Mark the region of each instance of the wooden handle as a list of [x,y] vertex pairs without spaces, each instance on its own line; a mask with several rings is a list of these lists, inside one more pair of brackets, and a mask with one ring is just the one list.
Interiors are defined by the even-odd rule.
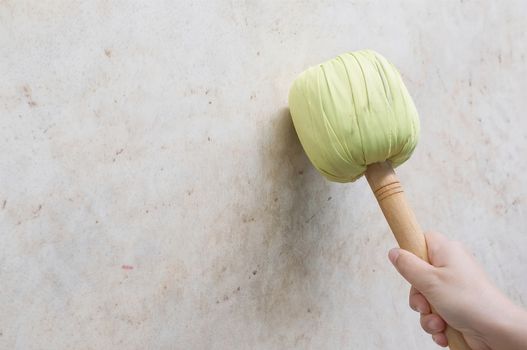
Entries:
[[[429,263],[425,238],[412,210],[409,205],[404,195],[403,189],[390,163],[387,161],[369,165],[365,174],[368,182],[377,199],[383,213],[398,243],[401,248],[411,252]],[[470,350],[461,333],[447,325],[446,334],[451,350]],[[432,312],[436,313],[433,307]]]

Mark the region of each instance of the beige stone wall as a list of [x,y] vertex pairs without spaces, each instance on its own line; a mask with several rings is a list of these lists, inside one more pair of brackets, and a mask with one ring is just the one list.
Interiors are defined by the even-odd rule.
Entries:
[[413,157],[398,170],[422,226],[464,241],[503,289],[519,304],[527,304],[527,262],[524,252],[527,241],[527,127],[526,2],[520,1],[114,1],[0,1],[0,349],[436,349],[407,305],[408,286],[395,272],[385,256],[394,241],[364,179],[348,185],[328,183],[311,167],[297,140],[287,110],[288,85],[304,68],[348,50],[370,48],[381,52],[398,66],[421,114],[421,141]]

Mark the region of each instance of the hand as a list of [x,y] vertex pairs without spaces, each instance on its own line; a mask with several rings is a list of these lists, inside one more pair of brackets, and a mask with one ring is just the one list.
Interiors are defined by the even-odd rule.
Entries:
[[[527,318],[526,313],[506,298],[490,281],[472,255],[467,252],[459,242],[451,241],[437,233],[425,233],[430,264],[407,251],[397,248],[392,249],[389,253],[389,258],[401,275],[412,285],[409,299],[410,307],[421,314],[420,320],[422,328],[432,335],[433,340],[440,346],[448,346],[448,340],[444,332],[447,324],[461,332],[469,346],[474,350],[527,349]],[[434,306],[437,313],[432,315],[430,305]]]

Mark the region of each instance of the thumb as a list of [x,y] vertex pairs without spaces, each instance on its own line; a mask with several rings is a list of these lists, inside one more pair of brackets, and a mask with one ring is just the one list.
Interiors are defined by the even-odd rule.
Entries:
[[408,251],[398,248],[392,248],[389,253],[389,259],[401,275],[412,285],[421,292],[424,292],[429,289],[434,276],[434,267]]

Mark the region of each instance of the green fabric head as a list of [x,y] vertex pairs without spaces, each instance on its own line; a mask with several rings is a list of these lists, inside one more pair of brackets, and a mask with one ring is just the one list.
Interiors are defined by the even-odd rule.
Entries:
[[419,120],[415,106],[396,68],[381,55],[370,49],[343,54],[331,60],[306,70],[295,80],[289,94],[289,105],[295,129],[306,153],[313,164],[327,179],[338,182],[349,182],[358,179],[365,171],[368,164],[390,160],[394,168],[408,159],[416,146],[419,136]]

